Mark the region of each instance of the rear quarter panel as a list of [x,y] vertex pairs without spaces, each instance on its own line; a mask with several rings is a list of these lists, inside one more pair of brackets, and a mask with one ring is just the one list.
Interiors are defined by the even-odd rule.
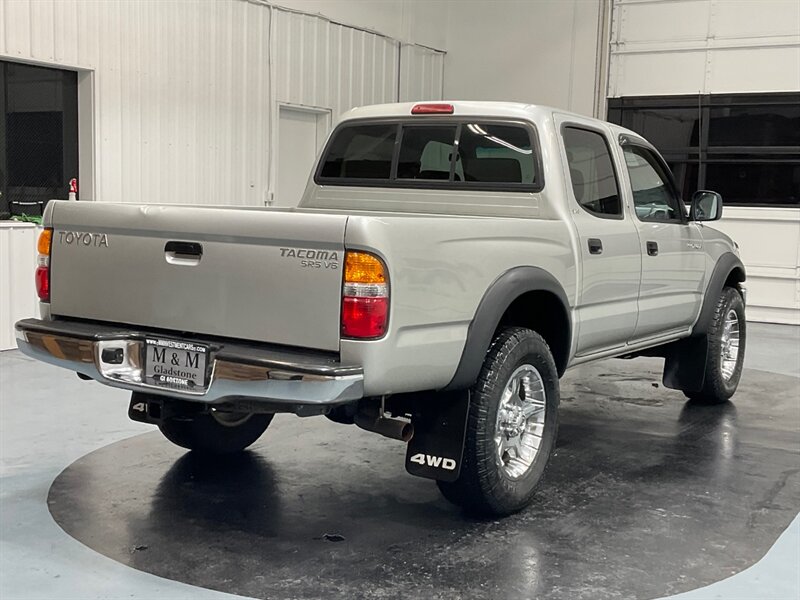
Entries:
[[574,261],[569,232],[563,220],[536,218],[463,217],[426,215],[385,215],[351,215],[345,235],[345,244],[348,249],[362,249],[378,253],[388,265],[391,295],[389,331],[383,339],[374,341],[343,340],[340,347],[343,362],[364,365],[366,394],[373,395],[442,388],[451,380],[459,363],[470,323],[483,296],[493,282],[509,269],[519,266],[537,266],[549,272],[560,282],[572,304],[575,293]]

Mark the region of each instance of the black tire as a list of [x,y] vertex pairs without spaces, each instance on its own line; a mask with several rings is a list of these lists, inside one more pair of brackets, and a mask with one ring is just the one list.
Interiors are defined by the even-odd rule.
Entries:
[[[701,404],[718,404],[728,401],[734,394],[740,381],[743,365],[746,341],[746,324],[744,303],[740,291],[732,287],[724,287],[719,297],[707,335],[706,350],[706,363],[703,388],[698,391],[684,391],[685,395],[693,402]],[[726,318],[730,311],[735,312],[738,321],[739,341],[738,354],[734,370],[730,376],[726,378],[723,372],[723,336]]]
[[216,416],[210,413],[203,413],[194,415],[166,420],[159,427],[160,431],[171,442],[181,447],[205,454],[227,454],[242,451],[256,441],[265,431],[273,418],[273,414],[260,414],[240,415],[240,419],[230,418],[230,413]]
[[[445,498],[473,513],[495,516],[505,516],[525,508],[531,501],[538,483],[543,475],[555,444],[558,424],[559,382],[556,367],[548,345],[540,335],[531,330],[519,327],[510,327],[502,330],[496,335],[488,351],[477,382],[472,388],[464,452],[459,478],[454,482],[436,481]],[[539,449],[527,470],[516,478],[511,476],[502,468],[494,438],[496,432],[497,416],[502,394],[513,373],[520,367],[527,364],[533,366],[540,375],[545,393],[545,416]]]

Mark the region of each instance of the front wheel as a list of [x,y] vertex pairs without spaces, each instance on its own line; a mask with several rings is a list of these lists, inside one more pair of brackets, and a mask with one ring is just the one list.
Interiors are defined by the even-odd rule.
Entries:
[[160,431],[170,441],[178,446],[206,454],[226,454],[242,451],[256,441],[265,431],[273,418],[273,414],[255,414],[212,411],[210,412],[173,418],[163,421],[159,426]]
[[684,394],[693,402],[708,404],[717,404],[727,401],[736,391],[742,372],[746,339],[746,325],[744,303],[740,291],[731,287],[724,287],[720,296],[707,335],[706,362],[703,387],[697,391],[685,391]]
[[453,482],[436,481],[440,490],[448,500],[471,511],[494,516],[503,516],[519,511],[530,503],[537,485],[544,472],[555,443],[558,422],[559,386],[557,371],[548,345],[540,335],[531,330],[518,327],[509,327],[498,332],[488,351],[478,380],[472,389],[463,460],[459,478]]

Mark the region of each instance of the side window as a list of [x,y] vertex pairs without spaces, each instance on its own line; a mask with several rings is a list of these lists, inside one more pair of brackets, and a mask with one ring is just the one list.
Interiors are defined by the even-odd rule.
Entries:
[[670,184],[669,176],[650,150],[636,145],[627,144],[622,147],[631,184],[635,210],[638,218],[643,221],[681,221],[680,204],[677,199]]
[[383,179],[388,180],[390,176],[397,125],[368,125],[347,127],[337,135],[326,156],[320,175],[325,178],[346,179]]
[[480,123],[465,123],[461,130],[456,168],[457,181],[463,180],[467,182],[532,184],[536,181],[535,164],[532,144],[528,131],[521,126]]
[[401,140],[397,172],[397,179],[438,180],[449,181],[450,166],[457,126],[404,126]]
[[575,127],[565,127],[563,137],[567,156],[571,182],[575,198],[584,209],[598,217],[609,218],[622,218],[623,216],[618,185],[608,145],[604,136],[596,132]]

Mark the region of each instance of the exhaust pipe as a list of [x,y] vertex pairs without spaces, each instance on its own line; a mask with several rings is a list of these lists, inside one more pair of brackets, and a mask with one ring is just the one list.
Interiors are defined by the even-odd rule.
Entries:
[[365,430],[380,434],[387,437],[405,442],[410,441],[414,434],[414,428],[411,422],[399,419],[385,417],[376,412],[360,412],[355,415],[354,421],[357,426]]

